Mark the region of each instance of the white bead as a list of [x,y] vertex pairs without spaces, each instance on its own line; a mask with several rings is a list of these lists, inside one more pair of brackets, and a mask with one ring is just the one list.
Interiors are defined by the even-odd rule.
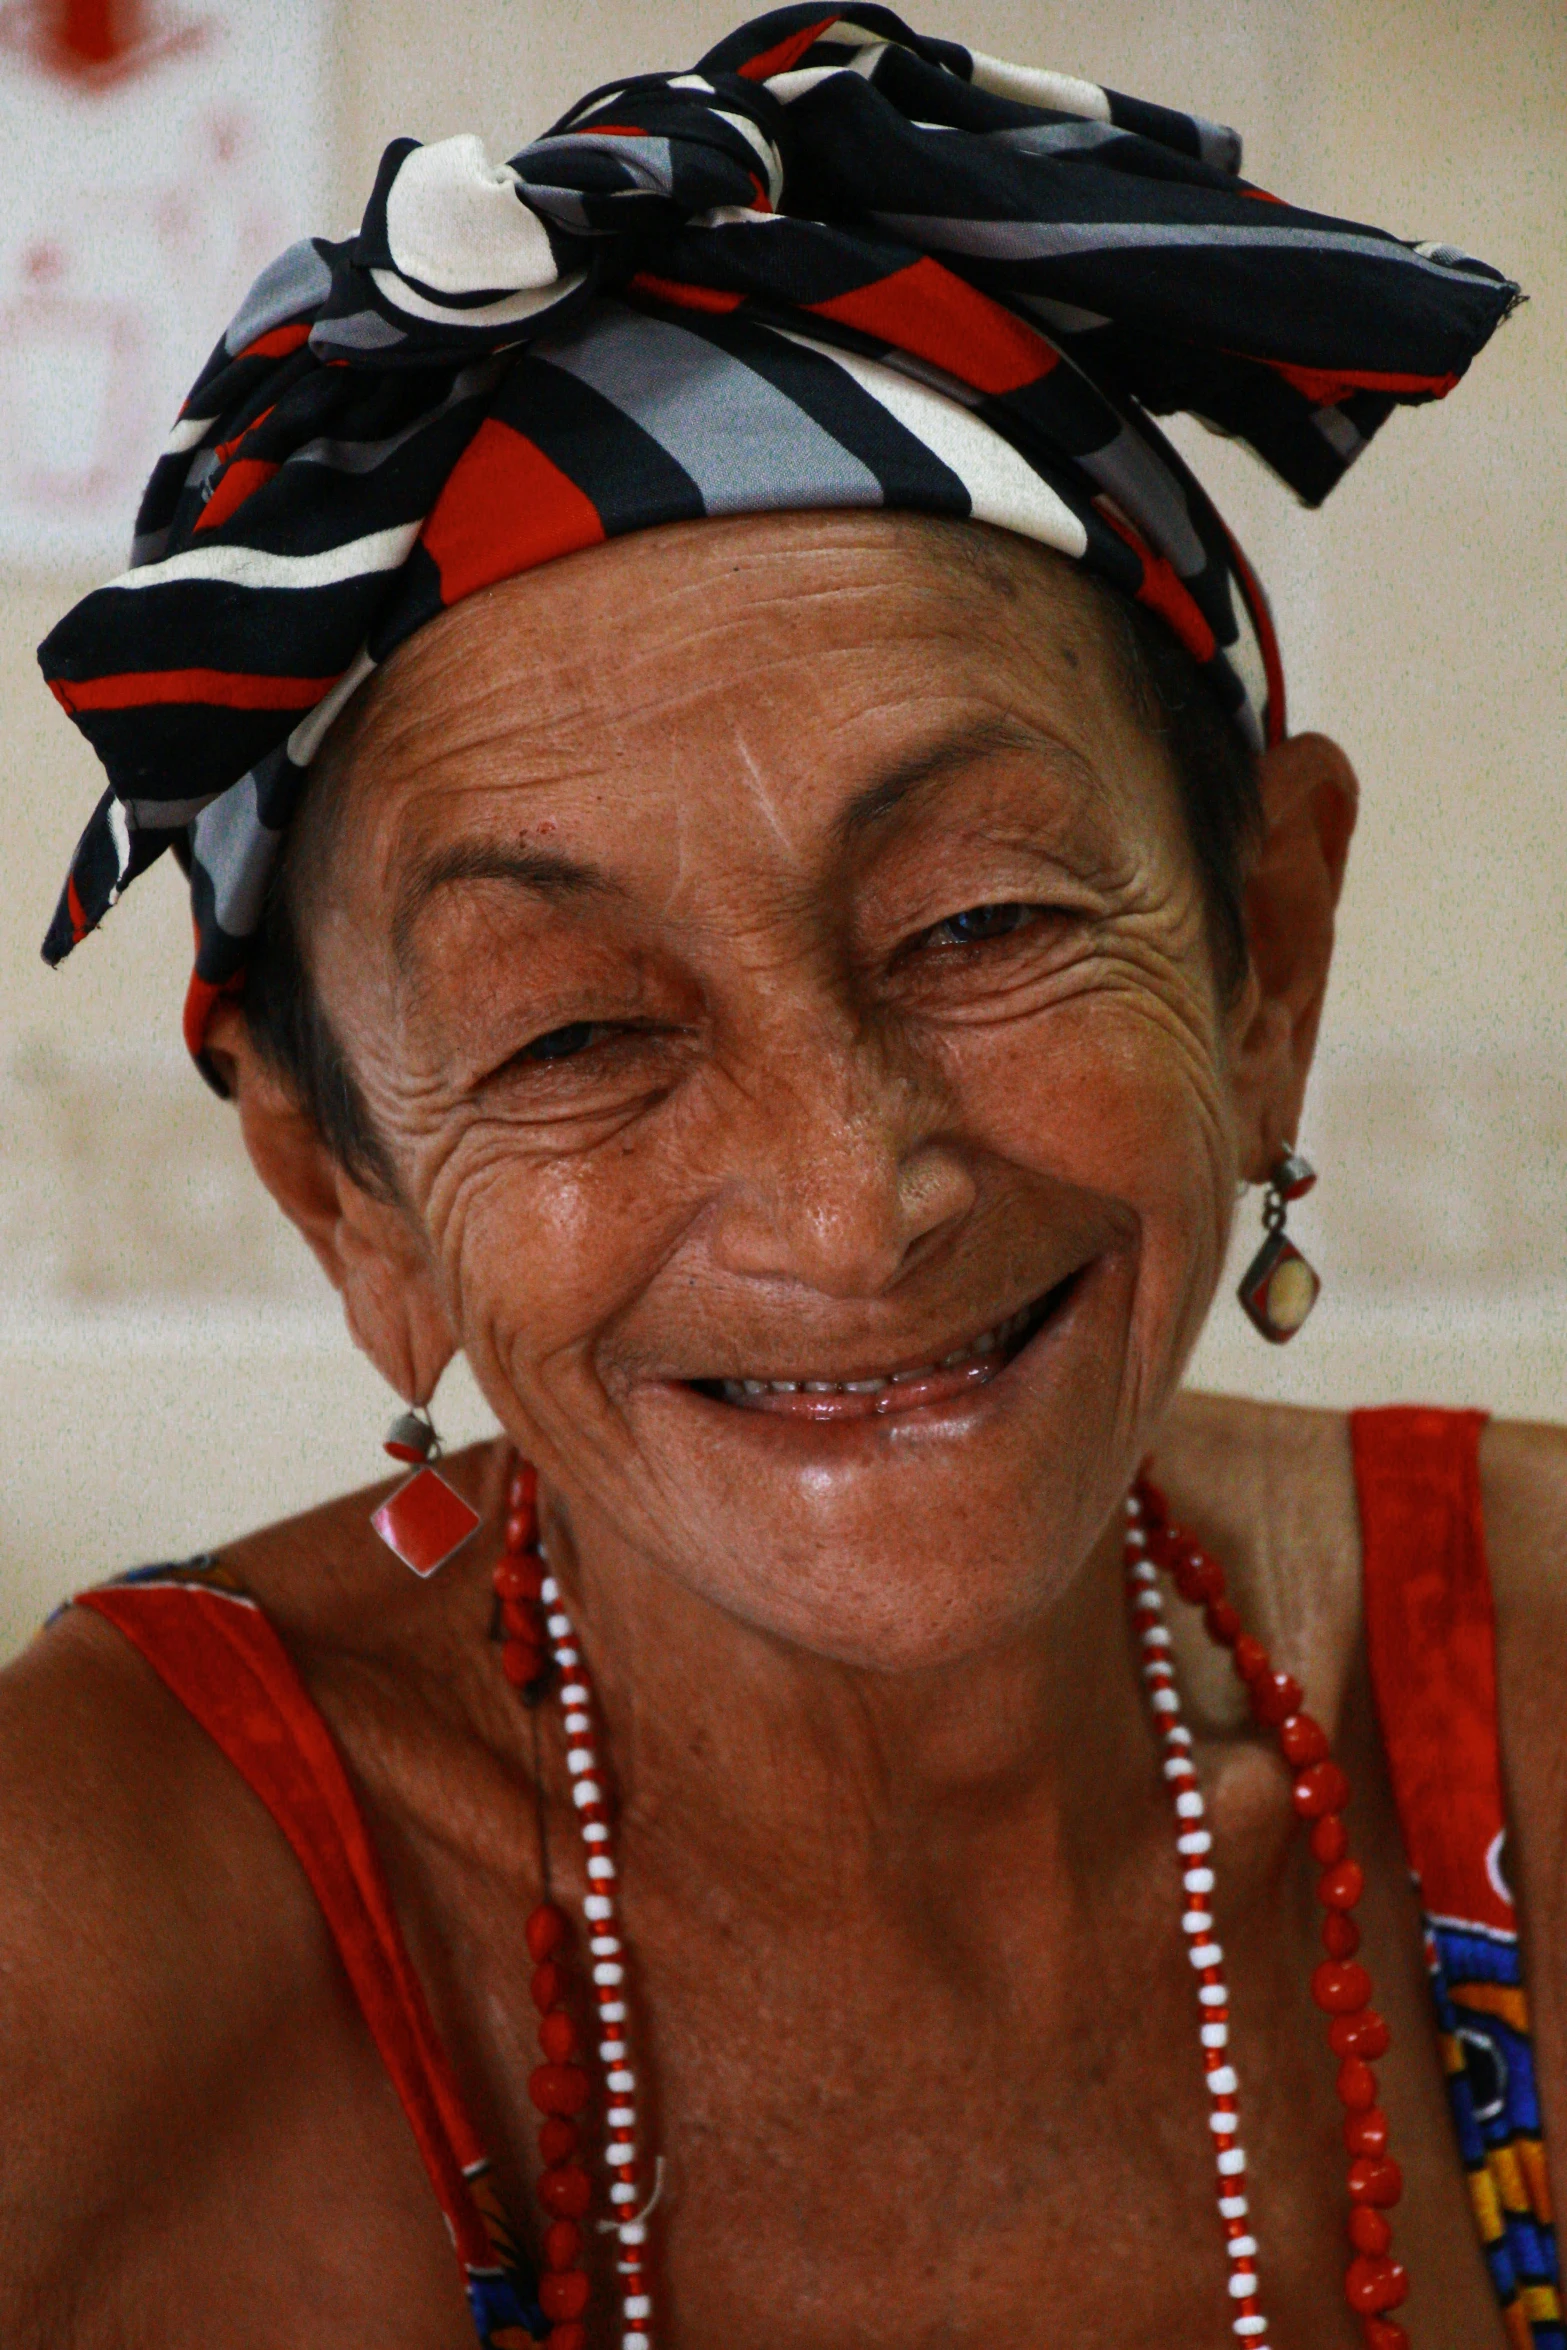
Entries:
[[1227,2221],[1246,2218],[1249,2208],[1248,2201],[1244,2194],[1235,2194],[1220,2197],[1218,2207],[1221,2218]]
[[1266,2320],[1259,2316],[1237,2318],[1233,2323],[1233,2330],[1240,2337],[1252,2339],[1266,2333]]
[[606,2024],[619,2024],[623,2022],[628,2012],[624,2002],[615,2000],[604,2000],[599,2002],[599,2012],[601,2021]]
[[636,2149],[634,2141],[629,2138],[611,2138],[606,2145],[606,2158],[614,2168],[635,2161]]
[[596,1984],[617,1985],[624,1980],[624,1970],[617,1962],[605,1961],[594,1965],[592,1972],[592,1978]]
[[646,2224],[642,2219],[624,2221],[619,2228],[619,2240],[624,2245],[640,2245],[645,2242],[647,2233]]
[[1205,2022],[1201,2027],[1200,2037],[1203,2047],[1209,2049],[1217,2049],[1227,2046],[1229,2037],[1229,2028],[1226,2022]]
[[1173,1646],[1173,1638],[1169,1630],[1162,1626],[1146,1628],[1141,1635],[1141,1642],[1145,1650],[1167,1650]]
[[650,2336],[639,2330],[632,2330],[623,2334],[622,2339],[621,2350],[650,2350]]
[[1182,1929],[1189,1936],[1193,1937],[1205,1935],[1211,1932],[1213,1925],[1213,1917],[1210,1912],[1195,1909],[1182,1914]]
[[556,1610],[547,1617],[547,1629],[554,1640],[563,1640],[572,1636],[571,1620],[564,1614]]
[[600,1957],[611,1957],[620,1951],[621,1943],[617,1936],[607,1933],[600,1933],[591,1937],[589,1946],[593,1955]]
[[609,2108],[606,2114],[607,2125],[613,2129],[631,2129],[635,2127],[636,2115],[635,2107],[628,2105],[617,2105]]
[[590,1878],[601,1880],[609,1880],[614,1878],[617,1872],[614,1861],[607,1856],[594,1854],[587,1859],[586,1870]]
[[573,1798],[576,1805],[580,1808],[602,1800],[601,1790],[594,1780],[587,1778],[579,1778],[573,1789]]
[[1177,1851],[1184,1856],[1204,1854],[1211,1850],[1212,1840],[1211,1833],[1204,1829],[1189,1831],[1177,1838]]
[[1207,2083],[1210,2095],[1234,2097],[1238,2092],[1239,2084],[1237,2073],[1232,2065],[1222,2065],[1207,2074]]
[[584,1745],[568,1749],[566,1757],[568,1772],[573,1776],[578,1776],[594,1767],[594,1756],[592,1748]]
[[633,2183],[620,2181],[611,2182],[609,2190],[610,2201],[618,2203],[630,2203],[636,2201],[637,2189]]
[[1163,1776],[1169,1781],[1194,1781],[1195,1775],[1194,1766],[1188,1756],[1181,1754],[1165,1760],[1161,1766]]
[[[1199,1867],[1186,1870],[1183,1875],[1183,1884],[1186,1891],[1193,1895],[1209,1894],[1215,1887],[1215,1873],[1209,1868]],[[591,1874],[594,1866],[590,1861],[589,1869]]]
[[609,1830],[606,1824],[601,1822],[582,1823],[581,1834],[585,1844],[604,1843],[609,1840]]
[[1150,1701],[1154,1711],[1162,1714],[1177,1711],[1179,1701],[1172,1689],[1157,1688],[1152,1691]]
[[628,2051],[626,2041],[616,2038],[602,2040],[599,2046],[599,2057],[605,2064],[616,2064],[623,2060]]
[[1242,2236],[1229,2241],[1228,2248],[1231,2260],[1250,2263],[1255,2261],[1258,2249],[1256,2239],[1250,2236]]
[[560,1588],[556,1579],[551,1575],[545,1575],[541,1585],[541,1596],[545,1603],[551,1605],[561,1597]]
[[652,2306],[650,2296],[640,2295],[627,2295],[624,2304],[625,2315],[629,2319],[641,2319],[651,2315]]
[[1254,2269],[1246,2269],[1233,2272],[1228,2279],[1228,2289],[1231,2296],[1238,2299],[1253,2297],[1257,2289],[1258,2279]]
[[1228,1995],[1226,1987],[1222,1984],[1199,1985],[1198,1996],[1200,2004],[1207,2006],[1228,2006]]
[[1178,1794],[1175,1799],[1175,1809],[1178,1817],[1185,1819],[1194,1819],[1203,1817],[1205,1813],[1204,1799],[1199,1791],[1187,1790]]
[[568,1644],[560,1643],[555,1646],[556,1663],[564,1670],[578,1665],[580,1661],[579,1654],[575,1647]]
[[1214,2134],[1220,2136],[1234,2136],[1238,2123],[1238,2115],[1232,2110],[1223,2110],[1211,2108],[1208,2117],[1208,2125]]
[[607,2087],[617,2095],[628,2095],[636,2088],[636,2078],[634,2072],[622,2066],[610,2072],[607,2077]]
[[1194,1967],[1201,1969],[1220,1966],[1223,1958],[1222,1946],[1215,1942],[1210,1941],[1193,1944],[1187,1954]]
[[1193,1743],[1192,1733],[1183,1725],[1174,1725],[1165,1729],[1163,1735],[1166,1745],[1178,1745],[1190,1749]]
[[569,1737],[583,1737],[589,1734],[592,1727],[591,1718],[586,1712],[576,1710],[567,1712],[564,1716],[564,1728]]
[[1157,1582],[1156,1570],[1145,1560],[1139,1560],[1130,1569],[1131,1579],[1142,1586],[1155,1586]]
[[585,1896],[583,1905],[585,1914],[590,1921],[601,1921],[612,1917],[614,1913],[612,1900],[601,1894],[591,1893]]
[[572,1707],[582,1707],[588,1705],[590,1698],[590,1692],[586,1684],[580,1681],[564,1682],[559,1693],[562,1705]]
[[1246,2157],[1243,2147],[1237,2146],[1220,2152],[1217,2157],[1217,2167],[1220,2174],[1225,2177],[1237,2176],[1246,2170]]

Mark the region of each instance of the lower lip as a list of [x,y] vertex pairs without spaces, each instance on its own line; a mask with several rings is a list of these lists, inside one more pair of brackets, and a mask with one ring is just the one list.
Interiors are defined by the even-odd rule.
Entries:
[[1077,1275],[1057,1286],[1038,1324],[1011,1356],[1000,1346],[951,1367],[937,1367],[915,1377],[892,1383],[873,1394],[785,1392],[722,1399],[730,1409],[820,1424],[892,1417],[942,1404],[991,1383],[1026,1351],[1036,1337],[1052,1326],[1077,1286]]

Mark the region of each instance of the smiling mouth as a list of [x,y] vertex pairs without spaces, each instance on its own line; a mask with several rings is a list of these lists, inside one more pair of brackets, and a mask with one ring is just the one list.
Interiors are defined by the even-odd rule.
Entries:
[[699,1394],[739,1409],[817,1421],[856,1419],[905,1412],[947,1400],[995,1380],[1064,1306],[1080,1278],[1080,1267],[1040,1298],[933,1361],[897,1371],[844,1380],[731,1378],[692,1381],[691,1385]]

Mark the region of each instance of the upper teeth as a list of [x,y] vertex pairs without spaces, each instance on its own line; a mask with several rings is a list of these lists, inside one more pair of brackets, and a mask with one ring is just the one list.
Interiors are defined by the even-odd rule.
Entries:
[[725,1379],[721,1384],[726,1401],[770,1393],[848,1394],[875,1395],[891,1386],[907,1384],[985,1356],[1015,1339],[1026,1325],[1034,1308],[1025,1306],[998,1326],[986,1329],[961,1348],[925,1365],[887,1375],[851,1380],[804,1379],[800,1380]]

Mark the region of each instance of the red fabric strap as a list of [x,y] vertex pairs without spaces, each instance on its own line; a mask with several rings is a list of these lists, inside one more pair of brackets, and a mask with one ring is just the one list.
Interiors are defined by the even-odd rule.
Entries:
[[1403,1407],[1353,1413],[1350,1422],[1363,1545],[1366,1634],[1374,1695],[1408,1856],[1428,1915],[1516,1933],[1516,1919],[1500,1866],[1504,1815],[1497,1704],[1494,1618],[1480,1494],[1478,1448],[1486,1414]]
[[382,1871],[332,1737],[269,1621],[249,1597],[213,1586],[171,1579],[110,1586],[81,1595],[76,1602],[106,1619],[127,1638],[260,1798],[292,1847],[316,1895],[359,2005],[394,2085],[464,2264],[481,2268],[493,2265],[493,2245],[465,2174],[482,2161],[481,2151],[403,1941]]

